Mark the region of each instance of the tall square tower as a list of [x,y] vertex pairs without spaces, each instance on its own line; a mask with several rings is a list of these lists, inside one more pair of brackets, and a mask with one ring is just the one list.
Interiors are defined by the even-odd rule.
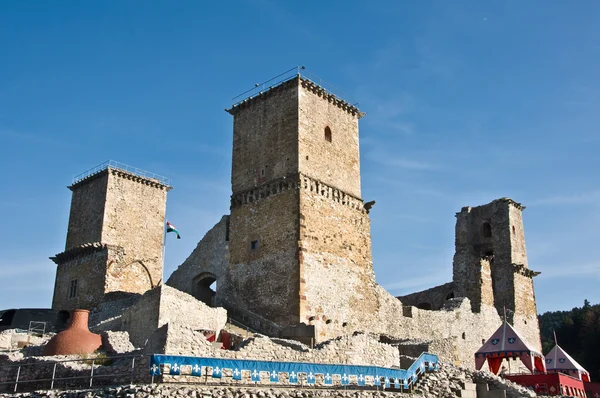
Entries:
[[229,243],[229,269],[217,292],[221,299],[239,308],[257,313],[282,326],[292,325],[317,319],[331,324],[346,325],[374,302],[374,277],[372,265],[369,216],[361,198],[358,119],[363,116],[359,109],[305,77],[297,75],[233,106],[228,112],[234,116],[231,211]]
[[109,161],[76,178],[69,188],[72,192],[72,199],[65,251],[51,258],[57,265],[57,270],[52,308],[56,310],[88,309],[102,302],[108,294],[117,295],[121,293],[142,293],[156,286],[162,279],[163,258],[162,253],[167,192],[171,189],[166,178],[115,162]]

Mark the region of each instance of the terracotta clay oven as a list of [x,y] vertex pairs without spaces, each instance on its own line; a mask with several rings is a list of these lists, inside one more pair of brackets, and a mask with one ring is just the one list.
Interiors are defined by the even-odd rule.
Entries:
[[59,355],[90,354],[101,348],[102,344],[101,336],[90,332],[88,328],[88,324],[89,310],[76,309],[72,312],[69,324],[65,330],[59,333],[50,340],[44,348],[44,356]]

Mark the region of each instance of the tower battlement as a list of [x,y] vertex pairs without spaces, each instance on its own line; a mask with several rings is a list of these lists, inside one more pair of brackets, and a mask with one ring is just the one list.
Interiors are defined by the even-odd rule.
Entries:
[[279,75],[260,84],[256,84],[255,87],[233,98],[233,103],[231,108],[225,110],[233,116],[240,110],[252,105],[258,101],[263,100],[271,95],[288,87],[300,84],[302,88],[310,91],[355,116],[362,117],[366,114],[359,111],[358,103],[342,99],[347,96],[321,79],[308,72],[302,67],[295,67]]

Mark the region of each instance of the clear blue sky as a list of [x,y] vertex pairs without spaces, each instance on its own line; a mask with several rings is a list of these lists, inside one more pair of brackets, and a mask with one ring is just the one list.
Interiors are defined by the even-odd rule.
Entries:
[[378,281],[396,296],[451,281],[455,215],[463,206],[483,204],[506,195],[526,205],[524,217],[530,268],[543,272],[535,281],[539,311],[566,309],[600,301],[600,182],[598,174],[600,163],[600,3],[596,1],[380,1],[376,2],[267,0],[218,2],[180,1],[6,1],[0,2],[0,167],[0,212],[4,225],[0,230],[0,308],[50,306],[56,266],[47,258],[63,250],[68,219],[71,177],[109,158],[171,177],[174,187],[168,198],[169,219],[181,231],[182,240],[169,239],[165,272],[167,276],[187,257],[207,230],[229,211],[232,119],[225,111],[233,96],[295,65],[302,65],[359,101],[367,115],[360,123],[363,199],[378,201],[371,213],[374,262]]

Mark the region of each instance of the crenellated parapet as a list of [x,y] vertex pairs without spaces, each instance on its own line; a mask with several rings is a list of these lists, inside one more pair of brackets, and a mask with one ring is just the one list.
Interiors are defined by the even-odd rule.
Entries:
[[230,109],[225,110],[232,115],[237,114],[240,110],[245,109],[254,105],[258,102],[263,101],[271,96],[292,86],[298,85],[307,91],[312,93],[320,97],[336,106],[342,110],[351,114],[359,119],[366,115],[360,111],[356,105],[352,104],[333,93],[331,89],[327,89],[322,85],[318,84],[309,78],[298,73],[281,82],[275,83],[271,86],[267,86],[260,90],[234,104]]
[[109,173],[115,176],[159,189],[168,191],[173,188],[169,184],[169,179],[165,177],[136,168],[111,160],[97,166],[73,178],[72,184],[68,188],[72,191],[95,180],[107,175]]
[[333,201],[361,212],[367,213],[362,199],[350,194],[330,185],[324,183],[318,180],[302,174],[299,174],[299,179],[301,188],[307,191],[313,192],[324,197],[328,198]]
[[103,252],[109,250],[123,251],[123,248],[119,246],[107,244],[99,242],[90,242],[67,250],[63,252],[59,253],[52,257],[49,258],[58,265],[71,261],[84,258],[90,256],[99,252]]
[[355,210],[367,213],[363,200],[339,189],[303,174],[297,173],[274,180],[249,190],[231,195],[231,208],[235,208],[247,204],[256,202],[271,196],[277,195],[289,190],[302,189],[309,192],[312,192]]
[[359,118],[359,119],[366,115],[362,112],[357,107],[338,97],[327,90],[323,87],[307,78],[299,77],[300,81],[301,87],[326,100],[341,109]]
[[246,204],[253,203],[268,197],[282,193],[286,191],[298,188],[299,184],[296,174],[286,176],[282,177],[248,190],[236,193],[231,196],[231,208],[235,208]]

